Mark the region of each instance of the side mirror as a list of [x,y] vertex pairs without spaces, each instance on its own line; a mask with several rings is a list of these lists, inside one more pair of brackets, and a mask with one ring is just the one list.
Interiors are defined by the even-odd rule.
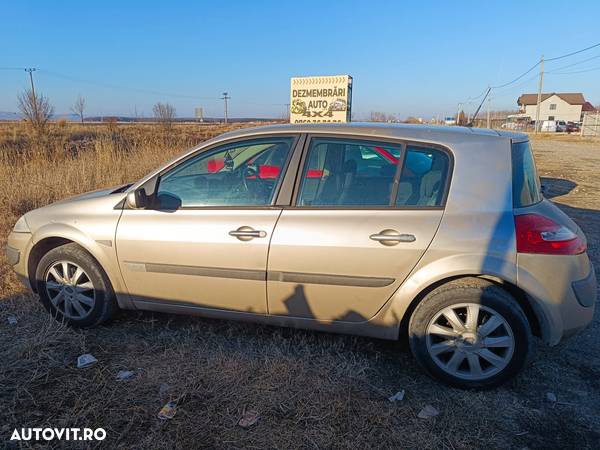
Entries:
[[154,176],[141,185],[134,191],[128,193],[126,199],[126,206],[132,209],[144,209],[152,206],[153,201],[157,188],[158,176]]
[[134,191],[128,193],[126,199],[127,206],[132,209],[142,209],[148,206],[148,198],[144,189],[141,188]]

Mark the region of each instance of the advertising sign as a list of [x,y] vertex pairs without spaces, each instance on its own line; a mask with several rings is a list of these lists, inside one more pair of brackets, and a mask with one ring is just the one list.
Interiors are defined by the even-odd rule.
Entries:
[[298,124],[305,123],[336,123],[349,122],[351,117],[352,83],[352,77],[348,75],[339,75],[337,76],[295,77],[291,79],[290,118],[290,123]]

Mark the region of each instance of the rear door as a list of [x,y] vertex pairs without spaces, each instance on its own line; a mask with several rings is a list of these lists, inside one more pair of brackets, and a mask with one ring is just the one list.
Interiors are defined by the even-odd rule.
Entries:
[[450,152],[431,146],[334,137],[313,137],[308,142],[291,207],[284,209],[276,225],[269,251],[267,289],[269,314],[333,321],[361,322],[373,317],[405,279],[430,244],[441,220],[452,165]]

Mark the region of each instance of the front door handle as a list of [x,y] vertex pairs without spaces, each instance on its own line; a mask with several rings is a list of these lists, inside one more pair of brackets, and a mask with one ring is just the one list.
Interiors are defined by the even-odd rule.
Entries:
[[262,238],[266,237],[267,233],[262,230],[255,230],[248,226],[242,226],[235,230],[230,231],[228,234],[231,236],[235,237],[241,241],[248,241],[255,238]]
[[395,230],[387,229],[375,234],[370,235],[370,239],[379,242],[383,245],[390,246],[396,245],[401,242],[406,243],[414,242],[417,238],[411,234],[401,234]]

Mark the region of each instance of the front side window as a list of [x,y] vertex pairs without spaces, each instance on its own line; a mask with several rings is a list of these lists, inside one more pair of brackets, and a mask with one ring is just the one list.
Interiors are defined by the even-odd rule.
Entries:
[[312,139],[302,176],[297,205],[308,207],[342,207],[363,206],[368,207],[389,206],[396,169],[401,155],[401,146],[384,143],[338,139]]
[[195,156],[172,169],[160,178],[158,189],[158,198],[168,198],[183,207],[232,206],[267,206],[271,204],[283,173],[294,142],[293,138],[270,138],[232,143]]
[[441,150],[430,148],[425,148],[409,145],[406,150],[406,155],[399,182],[398,194],[396,200],[396,206],[442,206],[449,173],[450,160],[447,153]]

